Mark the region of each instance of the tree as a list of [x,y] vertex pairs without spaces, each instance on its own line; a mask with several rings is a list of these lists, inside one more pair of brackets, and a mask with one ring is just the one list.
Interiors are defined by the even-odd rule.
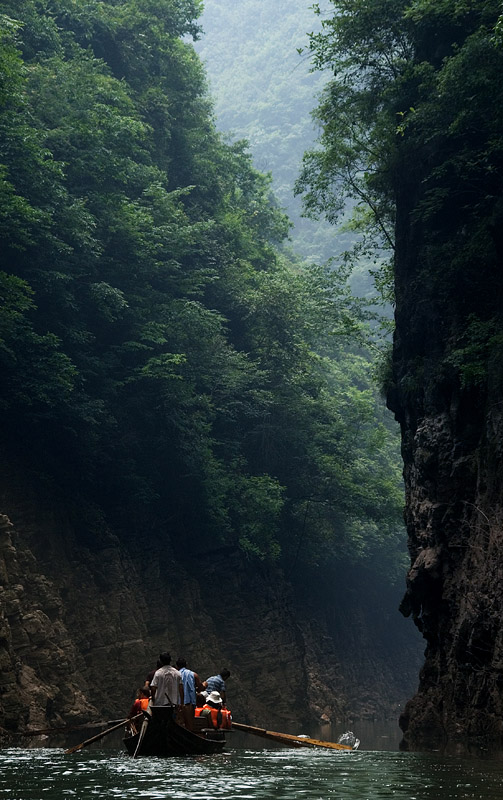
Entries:
[[[410,204],[415,214],[431,222],[436,216],[438,228],[444,230],[446,212],[454,219],[463,208],[468,209],[466,192],[476,173],[489,179],[499,157],[499,146],[495,135],[499,114],[483,115],[484,109],[497,107],[487,93],[498,84],[496,80],[501,54],[495,28],[500,16],[497,3],[481,3],[475,8],[453,3],[412,3],[399,0],[381,3],[330,2],[340,12],[322,20],[322,32],[310,38],[315,67],[331,69],[335,76],[328,86],[316,114],[323,128],[320,149],[307,154],[300,188],[306,190],[307,210],[325,213],[331,220],[337,217],[347,196],[352,198],[368,223],[380,234],[380,246],[395,248],[395,210],[401,199],[427,175],[419,196],[416,191]],[[475,117],[482,120],[475,143]],[[454,182],[459,185],[452,205],[452,190]],[[316,13],[321,14],[320,4],[315,5]],[[479,170],[486,159],[487,167]],[[473,69],[479,58],[479,69]]]
[[[127,520],[139,514],[159,530],[177,529],[177,541],[238,547],[249,557],[295,565],[348,555],[357,560],[395,543],[400,516],[399,481],[369,378],[364,313],[332,271],[303,265],[280,249],[290,225],[271,194],[271,179],[255,170],[245,143],[227,144],[214,128],[201,65],[183,35],[197,35],[197,3],[183,2],[76,3],[71,0],[24,0],[5,8],[18,22],[8,22],[3,56],[7,81],[1,119],[6,274],[1,279],[7,302],[2,323],[4,376],[10,389],[2,394],[6,424],[1,427],[2,445],[10,452],[20,452],[68,495],[96,505],[128,531]],[[365,471],[374,475],[367,497],[360,487]]]

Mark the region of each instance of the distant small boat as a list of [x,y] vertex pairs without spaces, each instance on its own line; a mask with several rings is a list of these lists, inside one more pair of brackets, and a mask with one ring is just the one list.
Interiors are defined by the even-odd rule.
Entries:
[[153,707],[151,716],[145,715],[145,720],[139,733],[125,737],[124,744],[130,756],[146,756],[167,757],[192,754],[212,754],[221,752],[225,745],[225,736],[222,730],[216,730],[208,727],[209,721],[205,718],[193,718],[194,730],[191,731],[179,724],[174,717],[171,708]]

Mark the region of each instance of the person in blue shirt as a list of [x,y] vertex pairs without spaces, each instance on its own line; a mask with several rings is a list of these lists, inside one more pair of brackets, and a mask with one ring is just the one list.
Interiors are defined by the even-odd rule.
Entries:
[[223,668],[219,675],[211,676],[203,683],[208,693],[215,691],[219,692],[222,698],[224,707],[226,704],[226,680],[231,676],[229,669]]
[[184,692],[184,696],[183,717],[185,725],[189,730],[193,729],[192,721],[194,717],[194,713],[196,705],[196,694],[204,690],[204,686],[197,673],[187,668],[187,663],[184,658],[180,657],[176,661],[176,666],[181,675]]

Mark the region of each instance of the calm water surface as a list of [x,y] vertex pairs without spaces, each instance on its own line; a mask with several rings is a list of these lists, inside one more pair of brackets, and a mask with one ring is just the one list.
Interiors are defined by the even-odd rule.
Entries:
[[395,800],[503,800],[503,763],[496,761],[482,761],[432,755],[402,753],[391,751],[368,751],[344,752],[280,749],[232,749],[216,756],[132,760],[118,750],[84,750],[68,756],[59,748],[31,749],[0,749],[0,800],[86,800],[94,798],[128,798],[211,800],[218,798],[229,800],[267,799],[350,800],[379,800],[386,797]]

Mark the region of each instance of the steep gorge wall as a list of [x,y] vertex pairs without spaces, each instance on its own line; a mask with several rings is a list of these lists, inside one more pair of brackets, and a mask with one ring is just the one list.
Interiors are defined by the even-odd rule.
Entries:
[[[0,582],[0,727],[14,731],[118,717],[128,709],[136,688],[154,665],[159,651],[169,648],[174,656],[183,654],[203,678],[226,665],[233,671],[228,690],[236,719],[286,728],[327,720],[342,721],[345,716],[398,714],[397,708],[409,691],[418,659],[410,659],[408,669],[402,669],[391,651],[377,652],[369,621],[366,640],[361,605],[328,604],[325,594],[294,592],[279,572],[246,564],[237,551],[225,550],[196,555],[186,563],[175,553],[169,538],[137,527],[125,544],[94,515],[83,510],[79,518],[65,510],[61,502],[10,486],[2,491]],[[411,642],[410,654],[418,653]]]
[[[489,418],[476,447],[467,454],[464,431],[459,419],[460,408],[454,401],[451,407],[422,418],[407,433],[404,449],[407,481],[407,523],[410,534],[411,566],[408,577],[408,589],[401,608],[416,619],[427,643],[425,663],[421,671],[419,691],[408,704],[401,721],[405,736],[405,746],[413,749],[490,747],[499,748],[503,745],[503,641],[501,619],[503,611],[502,500],[496,480],[503,432],[503,421],[497,405]],[[474,417],[480,409],[472,408]]]
[[[398,208],[396,264],[397,324],[394,346],[394,380],[387,399],[401,425],[406,489],[406,515],[411,561],[402,611],[414,618],[426,641],[425,662],[420,675],[420,686],[401,718],[405,749],[444,748],[458,750],[503,747],[503,640],[501,620],[503,612],[503,378],[501,336],[497,334],[502,305],[501,279],[502,251],[501,216],[481,221],[477,237],[485,246],[465,257],[462,250],[470,241],[470,231],[458,219],[450,203],[448,219],[435,220],[438,228],[433,234],[414,215],[420,181],[408,183],[404,177]],[[450,234],[452,239],[448,248],[443,241]],[[457,236],[450,231],[457,224]]]

